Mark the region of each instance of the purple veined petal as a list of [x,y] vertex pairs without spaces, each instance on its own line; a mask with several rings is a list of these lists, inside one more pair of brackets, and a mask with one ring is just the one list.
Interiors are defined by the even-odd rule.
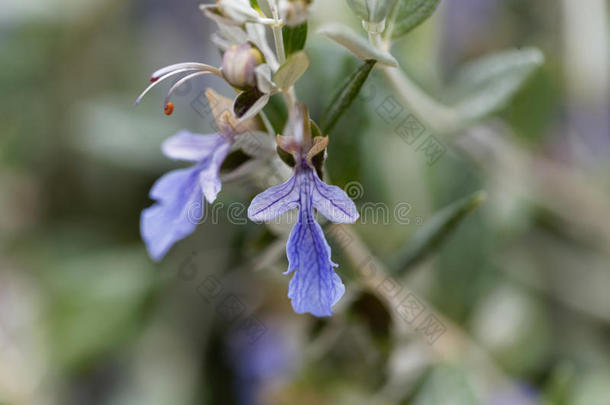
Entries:
[[266,221],[274,219],[280,216],[289,210],[297,207],[299,203],[299,190],[297,186],[296,176],[293,175],[290,179],[283,184],[271,187],[256,196],[252,201],[248,209],[248,218],[253,221],[258,222]]
[[330,221],[337,223],[353,223],[358,219],[359,214],[354,203],[342,189],[333,185],[328,185],[320,179],[314,169],[308,168],[307,174],[314,185],[312,198],[314,208]]
[[199,179],[202,190],[206,200],[210,203],[214,202],[221,187],[221,182],[219,178],[219,173],[221,165],[231,149],[231,143],[225,140],[225,141],[218,144],[218,145],[211,155],[204,161],[200,164],[204,167],[200,172]]
[[[338,266],[331,261],[331,251],[320,226],[314,219],[310,203],[302,203],[298,221],[292,230],[286,248],[289,264],[287,273],[294,272],[293,277],[289,284],[288,296],[292,302],[293,309],[298,313],[310,313],[319,317],[332,315],[332,306],[338,302],[345,292],[345,286],[332,268]],[[302,197],[309,198],[308,194]]]
[[209,157],[222,145],[230,142],[221,134],[215,134],[205,135],[195,134],[184,130],[167,139],[163,144],[161,148],[164,155],[172,159],[198,162]]
[[203,203],[201,187],[198,180],[200,167],[196,166],[191,168],[171,171],[160,178],[153,186],[149,196],[157,202],[142,211],[140,225],[141,235],[146,244],[149,254],[153,260],[158,261],[163,257],[175,242],[184,238],[193,232],[197,224],[203,218]]

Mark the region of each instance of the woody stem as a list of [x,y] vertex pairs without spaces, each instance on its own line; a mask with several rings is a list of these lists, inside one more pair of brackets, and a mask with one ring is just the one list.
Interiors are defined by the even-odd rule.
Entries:
[[[341,247],[347,258],[358,272],[358,278],[360,282],[387,304],[396,327],[397,341],[409,341],[408,336],[416,325],[405,325],[405,318],[401,315],[402,295],[383,287],[384,283],[391,279],[390,272],[382,262],[372,254],[369,248],[351,226],[334,223],[327,228],[329,233]],[[496,364],[483,348],[470,338],[467,333],[456,324],[443,316],[428,303],[424,303],[427,309],[437,317],[445,328],[444,332],[430,347],[440,361],[454,362],[463,361],[471,367],[472,373],[485,376],[496,390],[510,390],[515,389],[516,385]],[[528,401],[527,405],[535,405]]]

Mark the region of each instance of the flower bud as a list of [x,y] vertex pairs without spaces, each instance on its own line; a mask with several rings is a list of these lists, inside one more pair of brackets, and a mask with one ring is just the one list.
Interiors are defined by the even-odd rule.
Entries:
[[224,54],[222,60],[222,72],[225,79],[234,87],[242,89],[256,86],[256,79],[255,68],[264,62],[263,54],[255,47],[249,43],[245,43],[240,45],[235,45],[229,48]]
[[349,5],[356,14],[364,21],[368,23],[377,23],[381,22],[386,18],[396,1],[397,0],[347,0]]

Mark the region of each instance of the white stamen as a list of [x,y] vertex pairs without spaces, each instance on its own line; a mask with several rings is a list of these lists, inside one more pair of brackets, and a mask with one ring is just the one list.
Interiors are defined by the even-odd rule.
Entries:
[[191,62],[181,63],[167,66],[156,71],[151,75],[151,79],[156,79],[170,72],[180,69],[182,69],[208,71],[213,74],[220,75],[219,69],[213,66],[201,63]]
[[150,84],[138,97],[134,103],[134,105],[137,105],[146,94],[154,87],[166,79],[170,77],[181,73],[194,71],[196,69],[190,68],[183,68],[185,69],[181,69],[175,70],[160,77]]
[[171,96],[175,91],[178,87],[179,87],[184,83],[196,77],[213,73],[209,71],[198,71],[200,72],[193,73],[186,76],[176,82],[169,90],[164,102],[164,107],[169,101]]

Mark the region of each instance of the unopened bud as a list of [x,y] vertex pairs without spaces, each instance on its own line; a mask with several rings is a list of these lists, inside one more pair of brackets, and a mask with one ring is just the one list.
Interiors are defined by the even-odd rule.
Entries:
[[249,43],[245,43],[240,45],[235,45],[229,48],[224,54],[222,60],[222,69],[223,75],[228,82],[233,86],[241,89],[256,86],[256,79],[255,68],[264,62],[263,54],[255,47]]

